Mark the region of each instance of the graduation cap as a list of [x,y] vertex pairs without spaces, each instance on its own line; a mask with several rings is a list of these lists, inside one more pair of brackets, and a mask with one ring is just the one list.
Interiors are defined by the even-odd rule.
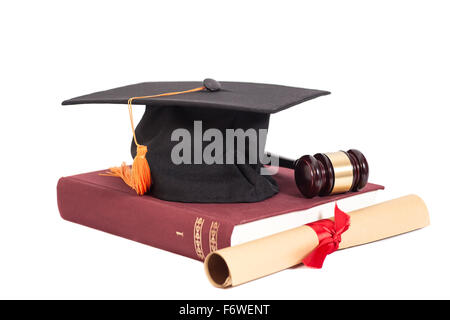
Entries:
[[[262,160],[254,155],[264,153],[265,136],[259,134],[255,136],[248,133],[267,132],[270,114],[278,112],[303,102],[330,93],[325,91],[267,84],[235,82],[218,82],[212,79],[206,79],[202,82],[146,82],[94,93],[64,101],[63,105],[102,103],[115,104],[128,104],[130,118],[133,134],[131,153],[135,160],[131,167],[124,164],[120,167],[111,168],[107,175],[120,177],[140,195],[148,193],[160,199],[183,202],[227,203],[234,202],[252,202],[261,201],[278,193],[278,185],[269,175],[261,175]],[[145,113],[135,129],[133,122],[132,108],[134,104],[146,105]],[[238,138],[236,132],[244,134],[244,143],[234,143]],[[186,136],[191,136],[192,143],[186,147]],[[210,159],[201,158],[208,154]]]

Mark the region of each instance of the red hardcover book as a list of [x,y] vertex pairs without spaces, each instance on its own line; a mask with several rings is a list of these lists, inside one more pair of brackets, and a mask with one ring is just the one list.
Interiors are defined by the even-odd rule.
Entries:
[[[329,203],[370,193],[384,188],[379,185],[369,184],[360,192],[335,195],[310,199],[303,198],[295,186],[293,170],[281,168],[274,177],[280,188],[280,193],[262,202],[250,203],[209,204],[172,202],[160,200],[151,196],[137,196],[121,179],[99,175],[100,171],[60,178],[57,188],[58,205],[61,216],[66,220],[103,231],[132,240],[198,260],[203,260],[209,252],[232,245],[232,233],[235,228],[245,226],[256,228],[264,224],[254,224],[254,222],[266,221],[265,225],[277,225],[277,218],[296,213],[298,225],[298,216],[308,217],[302,223],[307,223],[320,217],[312,214],[310,209]],[[272,233],[283,231],[275,228]]]

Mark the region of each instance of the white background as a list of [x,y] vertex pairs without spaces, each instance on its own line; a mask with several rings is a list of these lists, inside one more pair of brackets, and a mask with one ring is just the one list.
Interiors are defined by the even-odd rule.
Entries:
[[[447,1],[280,1],[125,1],[79,1],[2,1],[0,5],[1,170],[0,179],[0,298],[201,298],[219,299],[295,298],[450,298],[449,213],[449,154],[450,6]],[[267,149],[290,157],[357,147],[367,155],[371,168],[371,181],[386,185],[386,198],[412,193],[420,195],[428,205],[431,217],[431,227],[376,243],[334,253],[328,257],[323,270],[292,269],[228,290],[214,289],[205,278],[202,263],[64,221],[59,216],[56,201],[56,185],[59,177],[106,168],[130,160],[129,147],[131,136],[126,106],[98,105],[60,107],[61,101],[76,96],[128,84],[146,81],[202,80],[207,76],[220,80],[271,83],[330,90],[332,94],[272,116]],[[143,112],[136,106],[136,119]]]

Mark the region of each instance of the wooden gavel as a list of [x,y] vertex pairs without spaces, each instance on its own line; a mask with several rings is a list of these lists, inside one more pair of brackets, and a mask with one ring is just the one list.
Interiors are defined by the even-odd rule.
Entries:
[[350,191],[359,191],[368,183],[369,169],[368,162],[363,154],[354,148],[347,151],[341,151],[330,153],[318,153],[313,156],[309,155],[305,155],[296,160],[279,157],[279,166],[282,167],[294,169],[295,175],[295,181],[298,189],[305,197],[310,198],[317,196],[326,196],[331,194],[344,193]]

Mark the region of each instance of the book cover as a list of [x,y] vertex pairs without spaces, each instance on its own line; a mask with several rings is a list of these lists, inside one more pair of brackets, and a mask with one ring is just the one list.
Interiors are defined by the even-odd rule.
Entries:
[[382,186],[369,183],[361,192],[340,194],[309,199],[302,197],[295,186],[293,170],[281,168],[274,177],[280,188],[280,193],[264,201],[253,203],[228,203],[224,204],[206,203],[185,203],[160,200],[150,196],[138,196],[120,179],[98,175],[100,171],[64,177],[59,180],[57,188],[58,208],[63,219],[165,250],[198,260],[203,260],[209,252],[230,246],[232,233],[235,226],[244,224],[297,211],[306,210],[327,203],[377,190],[383,189]]

